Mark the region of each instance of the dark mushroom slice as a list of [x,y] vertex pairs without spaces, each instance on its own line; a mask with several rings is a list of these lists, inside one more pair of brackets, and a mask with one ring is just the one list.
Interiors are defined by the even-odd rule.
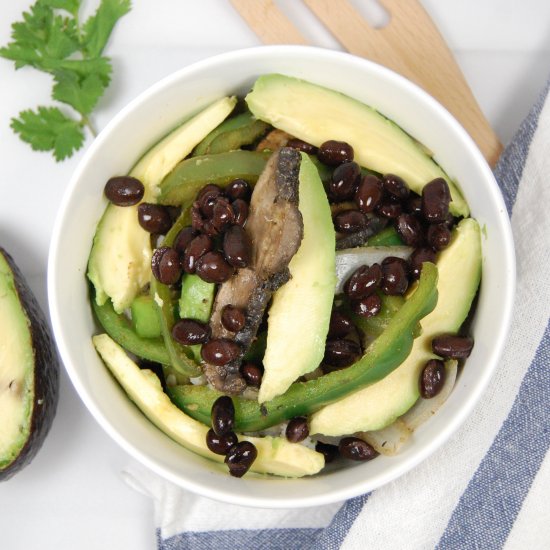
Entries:
[[[298,249],[303,236],[303,222],[298,206],[298,180],[301,156],[297,150],[285,147],[274,153],[270,158],[254,189],[251,200],[249,217],[245,228],[252,246],[251,265],[239,269],[233,277],[220,285],[214,304],[210,323],[213,338],[230,338],[241,346],[241,357],[223,366],[204,364],[204,372],[209,382],[217,389],[226,393],[235,394],[242,392],[246,385],[239,371],[242,357],[251,344],[256,335],[268,303],[273,293],[289,279],[288,264]],[[247,313],[244,327],[236,333],[228,332],[221,320],[222,309],[228,305],[240,308]]]

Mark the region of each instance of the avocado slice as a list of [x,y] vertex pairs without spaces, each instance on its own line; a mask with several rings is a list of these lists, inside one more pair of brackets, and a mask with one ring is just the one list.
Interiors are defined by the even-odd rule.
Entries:
[[420,194],[424,185],[436,178],[441,177],[447,181],[451,194],[450,211],[456,216],[467,216],[469,212],[468,206],[457,187],[439,166],[415,140],[394,123],[372,108],[348,96],[303,80],[278,74],[268,74],[258,78],[252,90],[245,98],[250,111],[257,117],[290,134],[316,146],[328,140],[336,140],[348,142],[354,148],[356,161],[362,166],[379,173],[392,173],[400,176],[408,183],[412,190]]
[[323,358],[334,296],[336,282],[335,263],[335,233],[327,196],[315,166],[306,154],[302,153],[299,175],[299,210],[302,215],[304,235],[298,250],[289,263],[290,280],[274,293],[268,319],[267,345],[263,361],[264,373],[258,399],[262,403],[284,393],[297,378],[317,368]]
[[413,406],[419,397],[418,381],[422,368],[429,359],[436,357],[431,350],[431,341],[435,336],[445,333],[456,333],[466,319],[480,283],[482,258],[480,227],[475,219],[468,218],[461,221],[453,231],[450,245],[440,253],[437,263],[439,275],[438,286],[438,301],[435,309],[421,321],[422,334],[415,339],[411,352],[402,365],[379,382],[327,406],[312,415],[310,423],[310,432],[333,436],[381,429],[387,426]]
[[[110,298],[116,311],[120,313],[130,306],[134,298],[151,279],[151,271],[150,266],[152,251],[149,234],[138,224],[137,205],[123,208],[109,203],[97,227],[88,264],[88,277],[95,287],[95,298],[98,305],[102,305]],[[236,105],[236,97],[226,97],[217,101],[181,125],[164,138],[145,154],[129,174],[140,180],[145,186],[144,200],[148,202],[156,202],[157,188],[160,183],[179,161],[186,157],[199,142],[228,116]]]
[[[211,452],[206,445],[206,435],[209,428],[203,424],[189,417],[175,406],[163,391],[159,380],[152,371],[140,369],[126,354],[123,349],[106,334],[102,334],[93,337],[94,346],[111,372],[129,396],[143,413],[162,431],[189,450],[216,462],[223,462],[224,457]],[[271,474],[287,477],[300,477],[317,473],[324,467],[324,455],[304,446],[291,443],[282,437],[243,437],[239,436],[239,440],[248,440],[256,446],[258,455],[250,470],[254,472]]]
[[0,445],[0,480],[6,480],[30,463],[42,445],[55,416],[59,390],[59,365],[52,337],[45,318],[33,294],[13,260],[4,249],[0,248]]

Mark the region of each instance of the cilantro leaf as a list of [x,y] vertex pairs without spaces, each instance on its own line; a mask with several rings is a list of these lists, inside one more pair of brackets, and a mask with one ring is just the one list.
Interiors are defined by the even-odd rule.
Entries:
[[65,70],[61,70],[56,73],[55,78],[56,83],[53,89],[52,97],[59,101],[70,105],[79,112],[85,115],[91,113],[104,91],[106,85],[100,76],[96,73],[92,73],[83,77],[73,72]]
[[11,124],[12,129],[18,134],[22,140],[30,144],[34,150],[45,151],[52,151],[57,161],[63,160],[83,145],[84,136],[80,122],[72,119],[63,114],[57,107],[38,107],[37,111],[27,110],[19,113],[19,118],[13,118]]
[[88,18],[83,27],[84,32],[83,45],[84,49],[90,57],[97,57],[101,54],[109,38],[113,28],[117,21],[130,10],[131,6],[130,0],[101,0],[101,3],[94,15]]
[[71,118],[54,107],[40,107],[36,110],[27,110],[20,113],[18,118],[12,119],[11,128],[35,150],[52,151],[57,160],[64,159],[82,146],[84,139],[83,127],[87,127],[94,136],[95,131],[89,117],[110,82],[112,69],[110,59],[101,54],[117,21],[130,10],[130,0],[101,0],[96,12],[81,27],[78,16],[82,0],[36,0],[35,4],[22,14],[22,20],[12,23],[11,43],[0,49],[0,56],[13,61],[16,69],[26,66],[51,74],[54,80],[52,95],[54,99],[71,107],[81,115],[80,119]]

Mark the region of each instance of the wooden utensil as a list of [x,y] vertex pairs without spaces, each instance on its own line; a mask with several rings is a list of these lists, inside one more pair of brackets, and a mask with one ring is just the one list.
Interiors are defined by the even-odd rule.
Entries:
[[[456,117],[470,134],[491,166],[495,165],[502,150],[502,146],[481,110],[451,52],[428,14],[417,0],[378,0],[391,16],[389,24],[382,28],[373,28],[348,0],[303,0],[308,7],[349,52],[369,59],[388,67],[418,84],[439,101]],[[267,44],[308,44],[307,40],[286,16],[281,12],[273,0],[230,0],[255,33]]]

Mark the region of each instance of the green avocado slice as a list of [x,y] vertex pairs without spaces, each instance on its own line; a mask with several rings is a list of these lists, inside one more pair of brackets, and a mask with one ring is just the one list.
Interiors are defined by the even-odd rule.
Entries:
[[31,461],[39,450],[51,426],[56,411],[59,389],[59,365],[52,337],[45,318],[35,298],[16,265],[6,251],[0,247],[0,480],[8,479]]
[[447,181],[451,194],[450,210],[456,216],[467,216],[469,212],[467,203],[454,183],[420,145],[396,124],[372,108],[346,95],[303,80],[279,74],[268,74],[258,78],[252,90],[245,98],[249,109],[255,116],[292,135],[318,147],[327,140],[347,141],[355,150],[355,161],[362,166],[379,173],[391,173],[401,176],[416,193],[421,194],[422,188],[433,179],[441,177]]

